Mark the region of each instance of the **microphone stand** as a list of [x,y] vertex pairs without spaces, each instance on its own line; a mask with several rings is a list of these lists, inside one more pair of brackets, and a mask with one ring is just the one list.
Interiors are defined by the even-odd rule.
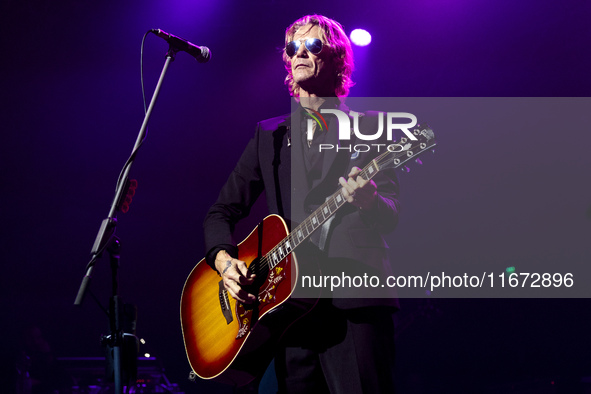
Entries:
[[[81,306],[91,279],[96,262],[106,249],[110,257],[112,273],[112,294],[109,309],[110,335],[104,338],[108,349],[112,349],[115,394],[123,394],[123,376],[122,353],[125,335],[122,328],[122,301],[118,294],[118,276],[120,240],[115,235],[117,220],[117,213],[123,204],[130,187],[129,173],[138,150],[145,139],[148,122],[161,89],[162,83],[168,67],[174,58],[178,50],[171,45],[166,54],[166,60],[142,124],[131,155],[126,163],[116,188],[116,192],[107,218],[103,220],[91,251],[92,258],[86,267],[86,273],[83,278],[74,303],[75,306]],[[128,377],[136,375],[135,371],[127,371]]]

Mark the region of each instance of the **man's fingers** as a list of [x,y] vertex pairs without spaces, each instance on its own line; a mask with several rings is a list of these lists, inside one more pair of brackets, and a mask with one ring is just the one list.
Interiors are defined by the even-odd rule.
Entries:
[[340,184],[341,184],[342,188],[342,192],[344,199],[350,203],[354,201],[354,197],[355,193],[353,187],[342,177],[338,179]]
[[227,271],[222,277],[225,279],[228,279],[232,281],[238,285],[249,285],[253,283],[255,279],[255,275],[252,275],[248,278],[243,275],[236,267],[233,267]]
[[247,298],[242,298],[238,295],[232,290],[231,289],[227,289],[227,290],[231,297],[238,301],[248,304],[253,302]]
[[236,260],[236,266],[238,269],[242,274],[242,275],[247,276],[248,272],[247,273],[247,268],[246,263],[240,260]]
[[357,183],[354,179],[350,178],[348,180],[344,180],[346,179],[342,177],[340,178],[339,179],[339,183],[346,189],[349,194],[354,194],[356,189],[358,188],[358,184]]
[[240,277],[241,279],[242,275],[236,268],[236,266],[231,266],[227,271],[222,274],[222,277],[230,279],[235,282],[240,282]]
[[256,298],[255,296],[242,289],[240,285],[236,282],[232,280],[227,280],[227,278],[224,282],[224,286],[233,298],[243,303],[251,304]]
[[224,287],[233,298],[243,303],[250,304],[257,298],[255,296],[242,289],[241,285],[249,285],[253,283],[255,279],[255,275],[249,273],[245,262],[232,258],[229,256],[219,265],[224,267],[221,273],[223,279]]
[[239,260],[235,260],[237,261],[236,266],[241,275],[241,277],[239,281],[239,283],[244,284],[250,284],[254,281],[254,277],[257,276],[253,273],[249,273],[245,262]]
[[255,295],[249,293],[242,289],[241,288],[238,292],[238,296],[244,300],[243,303],[247,303],[248,304],[253,303],[256,299]]
[[369,181],[362,176],[358,175],[360,174],[362,170],[361,169],[357,167],[353,167],[348,175],[350,183],[355,184],[356,188],[362,188],[366,186]]
[[358,167],[353,167],[350,171],[348,175],[349,178],[353,178],[357,176],[361,171],[362,170]]
[[355,181],[359,187],[360,188],[362,188],[369,182],[362,177],[363,176],[358,176],[355,180]]
[[221,271],[221,276],[225,278],[229,278],[241,284],[252,284],[256,275],[249,273],[245,262],[230,257],[218,265],[215,266],[222,267],[224,268]]
[[353,167],[349,173],[347,181],[344,177],[339,178],[339,183],[342,187],[342,194],[346,201],[360,208],[368,208],[373,204],[377,191],[377,187],[373,180],[365,179],[359,175],[361,171],[358,167]]

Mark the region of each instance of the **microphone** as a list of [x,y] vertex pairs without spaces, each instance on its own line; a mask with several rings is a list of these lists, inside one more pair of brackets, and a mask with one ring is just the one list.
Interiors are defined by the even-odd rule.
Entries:
[[165,32],[160,29],[151,29],[150,31],[159,37],[164,39],[173,47],[178,50],[186,52],[195,58],[198,62],[203,63],[210,61],[210,49],[204,46],[200,47],[184,39]]

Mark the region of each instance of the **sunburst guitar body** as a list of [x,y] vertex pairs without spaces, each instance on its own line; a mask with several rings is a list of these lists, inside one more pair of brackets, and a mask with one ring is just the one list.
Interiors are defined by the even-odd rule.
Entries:
[[284,220],[276,215],[270,215],[264,219],[238,247],[238,259],[246,262],[250,272],[256,272],[257,280],[248,290],[259,297],[252,307],[233,300],[224,288],[219,275],[203,259],[194,268],[186,281],[181,298],[181,322],[186,350],[191,367],[198,376],[204,379],[214,379],[237,385],[245,384],[262,374],[273,356],[273,350],[281,334],[281,327],[285,328],[298,317],[298,312],[304,313],[306,309],[290,308],[289,317],[284,310],[281,314],[274,314],[290,297],[295,287],[298,275],[298,267],[294,253],[287,253],[283,256],[277,256],[278,264],[270,264],[265,257],[288,235],[288,229]]

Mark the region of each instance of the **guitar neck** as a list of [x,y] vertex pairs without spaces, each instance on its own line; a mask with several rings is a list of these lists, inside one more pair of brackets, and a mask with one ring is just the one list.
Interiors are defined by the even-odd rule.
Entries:
[[[299,225],[286,237],[273,248],[269,252],[265,257],[268,262],[270,268],[275,267],[280,262],[300,244],[306,240],[312,233],[320,227],[331,217],[336,213],[336,211],[346,203],[341,188],[327,198],[325,202],[320,206],[307,218]],[[358,174],[367,180],[372,179],[380,170],[377,161],[381,156],[373,160]]]
[[[278,264],[299,245],[336,213],[336,211],[346,203],[341,187],[327,199],[326,201],[262,258],[271,269]],[[427,126],[419,126],[413,130],[413,141],[403,137],[398,143],[394,143],[387,147],[387,151],[379,155],[363,168],[359,175],[369,181],[381,170],[388,168],[397,168],[403,164],[436,145],[433,131]]]

